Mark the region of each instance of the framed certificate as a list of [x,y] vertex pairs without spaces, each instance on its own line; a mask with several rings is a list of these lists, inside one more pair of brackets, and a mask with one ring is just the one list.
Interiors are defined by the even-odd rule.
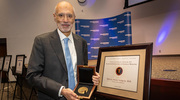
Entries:
[[10,67],[12,55],[9,55],[5,56],[4,60],[3,69],[4,72],[8,72]]
[[116,99],[121,99],[126,100],[131,99],[144,100],[148,100],[149,98],[151,70],[152,52],[152,48],[153,44],[151,43],[148,43],[144,44],[138,44],[122,46],[108,47],[99,48],[99,52],[97,66],[97,72],[99,72],[100,76],[100,83],[97,88],[97,94],[109,97]]
[[20,76],[23,72],[24,63],[25,59],[25,55],[16,55],[15,69],[15,74],[20,74]]
[[0,71],[2,71],[4,62],[4,57],[0,57]]
[[92,76],[95,75],[95,66],[88,66],[82,65],[78,65],[77,68],[77,80],[78,78],[77,85],[75,87],[74,91],[78,96],[80,99],[90,99],[93,92],[95,88],[95,86],[92,81]]

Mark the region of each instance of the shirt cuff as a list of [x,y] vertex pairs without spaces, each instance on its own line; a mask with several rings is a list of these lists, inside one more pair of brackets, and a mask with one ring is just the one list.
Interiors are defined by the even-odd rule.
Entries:
[[62,86],[61,86],[58,93],[58,97],[62,97],[64,95],[61,95],[62,88],[63,89],[66,87]]

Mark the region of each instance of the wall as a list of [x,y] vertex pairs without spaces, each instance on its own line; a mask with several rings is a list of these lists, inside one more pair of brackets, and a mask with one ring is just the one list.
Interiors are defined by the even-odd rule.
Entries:
[[152,59],[152,78],[159,79],[167,79],[176,80],[180,80],[180,56],[153,56]]
[[[105,18],[115,16],[120,14],[126,11],[131,11],[132,15],[132,35],[133,43],[151,42],[156,42],[156,38],[164,20],[169,13],[173,12],[177,13],[177,18],[175,22],[174,26],[165,42],[158,46],[154,43],[154,47],[153,54],[174,54],[180,53],[180,48],[177,44],[180,42],[179,37],[179,33],[180,29],[178,28],[180,19],[179,15],[180,11],[180,7],[176,4],[180,4],[180,0],[155,0],[151,2],[137,6],[126,9],[123,9],[124,5],[124,0],[89,0],[84,4],[80,4],[75,0],[67,0],[73,5],[76,10],[76,17],[80,19],[94,19]],[[25,54],[27,57],[25,63],[29,63],[28,62],[33,42],[35,36],[55,29],[56,25],[53,20],[53,15],[54,7],[58,2],[63,0],[4,0],[0,0],[0,38],[7,38],[7,53],[12,56],[13,54],[11,67],[15,65],[15,56],[18,54]],[[90,64],[93,65],[96,63],[96,59],[95,61],[90,61]],[[74,32],[74,27],[73,30]],[[160,52],[161,49],[161,53]]]

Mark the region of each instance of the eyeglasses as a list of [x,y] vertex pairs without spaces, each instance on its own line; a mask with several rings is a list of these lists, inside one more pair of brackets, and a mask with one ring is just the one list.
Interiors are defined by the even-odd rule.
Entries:
[[57,15],[59,19],[64,19],[65,17],[70,20],[71,19],[75,18],[74,17],[74,15],[72,14],[67,14],[61,13],[59,14],[55,14]]

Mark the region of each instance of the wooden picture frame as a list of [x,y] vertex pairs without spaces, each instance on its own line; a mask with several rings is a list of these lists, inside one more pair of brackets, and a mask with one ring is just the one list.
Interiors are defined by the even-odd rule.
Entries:
[[75,87],[74,92],[78,95],[79,99],[90,99],[94,91],[96,86],[93,84],[92,79],[92,75],[95,75],[96,68],[97,67],[93,66],[77,65],[77,85]]
[[4,57],[0,57],[0,71],[4,70],[3,69],[4,59]]
[[13,74],[17,74],[22,75],[23,74],[23,70],[25,59],[25,55],[16,55],[15,69],[15,73]]
[[3,70],[1,71],[8,72],[9,72],[9,67],[10,69],[12,55],[7,55],[7,57],[6,55],[4,59]]
[[150,87],[151,71],[152,55],[152,51],[153,43],[145,43],[143,44],[136,44],[123,46],[105,47],[99,48],[99,52],[97,66],[97,72],[99,72],[100,76],[100,83],[97,87],[97,90],[96,95],[99,96],[101,95],[108,98],[115,99],[129,100],[133,99],[140,100],[149,100]]

